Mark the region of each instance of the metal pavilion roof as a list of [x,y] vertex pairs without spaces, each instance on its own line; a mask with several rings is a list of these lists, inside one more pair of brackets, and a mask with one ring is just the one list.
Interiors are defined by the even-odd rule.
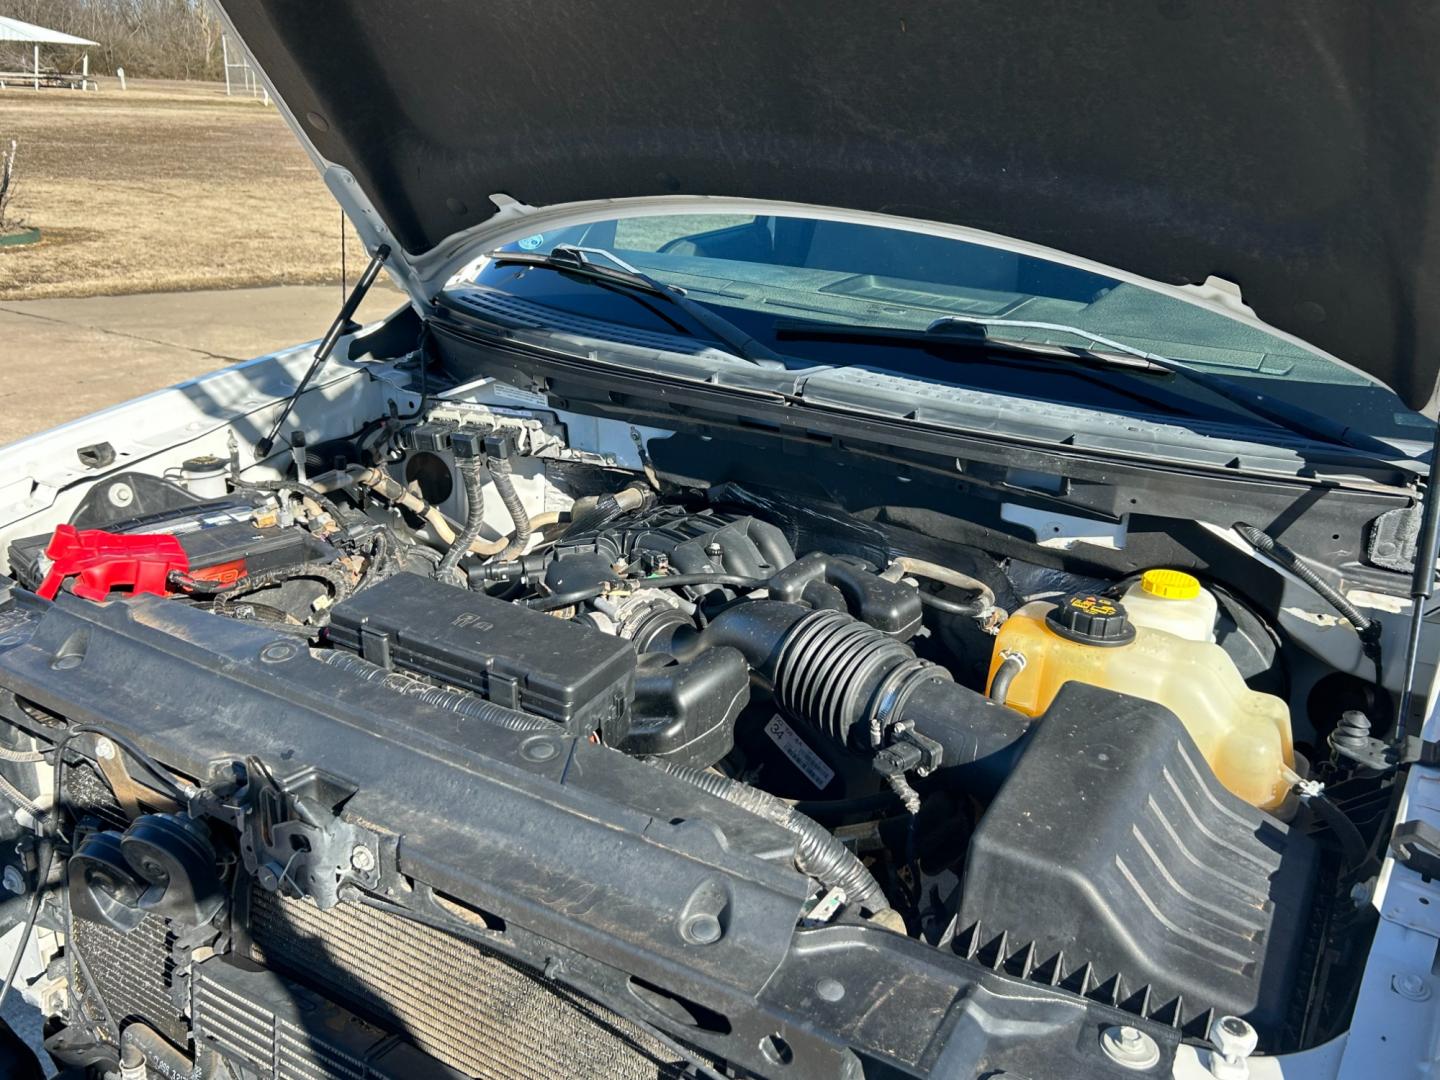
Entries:
[[97,42],[8,17],[0,17],[0,42],[19,42],[35,44],[94,46]]

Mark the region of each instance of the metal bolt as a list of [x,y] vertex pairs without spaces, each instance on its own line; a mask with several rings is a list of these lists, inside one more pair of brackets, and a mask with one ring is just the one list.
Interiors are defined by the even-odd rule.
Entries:
[[112,504],[118,507],[128,507],[134,500],[134,491],[128,484],[122,483],[111,484],[107,490],[107,497]]
[[1430,986],[1420,974],[1411,973],[1392,975],[1392,989],[1401,996],[1411,1001],[1425,1001],[1431,996]]
[[815,985],[816,994],[823,1000],[829,1002],[839,1002],[845,995],[845,988],[842,983],[832,977],[826,977],[818,980]]
[[371,850],[363,845],[357,845],[352,848],[350,856],[350,863],[352,868],[366,874],[375,868],[375,857]]
[[1138,1071],[1148,1070],[1160,1062],[1160,1049],[1155,1040],[1140,1029],[1129,1025],[1105,1027],[1100,1033],[1101,1047],[1106,1056],[1123,1067]]
[[693,916],[684,924],[683,935],[691,944],[707,945],[718,941],[723,935],[723,929],[719,920],[714,914],[702,913]]
[[115,758],[116,750],[114,743],[108,737],[101,737],[97,739],[94,747],[96,755],[99,759],[109,760]]
[[1374,881],[1370,879],[1355,884],[1350,891],[1350,898],[1356,907],[1363,907],[1369,904],[1372,897]]
[[0,884],[11,893],[17,895],[23,895],[26,891],[26,883],[23,875],[18,868],[12,865],[7,865],[4,869]]
[[1209,1056],[1209,1067],[1211,1074],[1219,1080],[1246,1080],[1251,1075],[1247,1060],[1257,1046],[1258,1036],[1254,1028],[1244,1019],[1234,1016],[1220,1016],[1212,1023],[1208,1037],[1215,1050]]

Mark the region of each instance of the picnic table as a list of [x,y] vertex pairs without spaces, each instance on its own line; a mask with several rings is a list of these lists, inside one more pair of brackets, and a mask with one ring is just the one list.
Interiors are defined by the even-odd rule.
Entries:
[[62,72],[57,69],[42,69],[38,73],[34,71],[0,71],[0,89],[12,85],[27,85],[38,89],[43,87],[85,90],[98,90],[98,83],[87,74],[80,72]]

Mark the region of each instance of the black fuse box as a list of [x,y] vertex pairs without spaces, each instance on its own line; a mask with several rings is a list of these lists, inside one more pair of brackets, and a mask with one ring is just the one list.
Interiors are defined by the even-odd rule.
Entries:
[[634,690],[636,655],[629,643],[595,629],[411,574],[399,574],[372,586],[333,608],[329,632],[333,643],[387,669],[402,668],[475,692],[495,703],[553,720],[574,736],[598,730],[611,745],[625,737]]

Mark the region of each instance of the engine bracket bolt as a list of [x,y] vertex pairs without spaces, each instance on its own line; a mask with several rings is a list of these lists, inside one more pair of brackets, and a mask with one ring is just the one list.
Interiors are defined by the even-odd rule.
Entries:
[[367,847],[363,845],[355,845],[350,854],[350,864],[353,869],[366,874],[374,869],[376,864],[373,852]]
[[94,749],[97,757],[101,759],[108,760],[113,759],[116,753],[116,749],[114,744],[108,737],[101,737],[96,740]]
[[1258,1045],[1258,1036],[1253,1026],[1240,1017],[1225,1015],[1215,1018],[1209,1032],[1209,1039],[1214,1049],[1209,1055],[1209,1071],[1218,1080],[1246,1080],[1250,1075],[1248,1059]]
[[1138,1028],[1127,1025],[1105,1027],[1100,1034],[1101,1047],[1106,1056],[1121,1066],[1135,1071],[1148,1070],[1160,1062],[1160,1048],[1153,1038]]
[[825,977],[818,980],[815,985],[815,991],[822,1000],[829,1002],[839,1002],[845,995],[845,986],[839,981],[830,977]]
[[1418,974],[1411,973],[1392,975],[1391,985],[1394,992],[1411,1001],[1425,1001],[1431,996],[1431,990],[1426,980]]
[[281,663],[289,660],[298,655],[299,651],[297,646],[289,642],[274,642],[262,648],[259,655],[262,662],[271,663]]
[[521,748],[521,755],[528,761],[540,763],[553,759],[558,754],[558,748],[554,742],[544,737],[540,737],[526,742]]
[[700,913],[688,918],[682,929],[682,935],[690,944],[705,945],[712,944],[720,940],[723,935],[723,928],[721,922],[715,915],[708,913]]

